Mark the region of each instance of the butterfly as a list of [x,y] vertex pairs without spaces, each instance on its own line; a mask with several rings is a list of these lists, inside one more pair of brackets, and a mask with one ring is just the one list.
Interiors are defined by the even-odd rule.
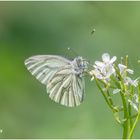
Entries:
[[46,89],[49,96],[52,100],[62,105],[70,107],[74,107],[79,105],[82,103],[85,96],[85,84],[83,75],[87,68],[88,62],[81,57],[79,56],[75,58],[72,60],[70,60],[61,56],[55,55],[38,55],[30,57],[29,58],[25,60],[25,65],[27,68],[31,73],[33,75],[43,84],[46,85]]

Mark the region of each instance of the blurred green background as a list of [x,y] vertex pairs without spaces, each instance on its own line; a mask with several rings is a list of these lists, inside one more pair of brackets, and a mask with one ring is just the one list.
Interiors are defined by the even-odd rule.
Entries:
[[[26,69],[24,65],[24,60],[30,56],[38,54],[55,54],[70,57],[74,57],[76,56],[66,49],[71,46],[77,53],[93,62],[101,57],[102,53],[107,52],[111,54],[111,56],[116,55],[119,61],[121,56],[128,54],[130,59],[130,67],[136,69],[135,77],[140,74],[140,67],[137,63],[137,59],[140,59],[140,2],[0,2],[0,129],[4,130],[0,134],[0,138],[121,138],[122,133],[122,129],[115,121],[111,112],[107,106],[102,96],[95,86],[95,83],[86,78],[86,99],[79,107],[73,108],[66,108],[51,101],[46,92],[45,86],[40,84]],[[140,138],[140,122],[136,129],[134,138]],[[92,36],[91,33],[94,27],[96,31]]]

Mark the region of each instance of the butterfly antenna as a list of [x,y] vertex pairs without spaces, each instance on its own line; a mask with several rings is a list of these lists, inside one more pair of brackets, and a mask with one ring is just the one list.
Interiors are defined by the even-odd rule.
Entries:
[[93,67],[93,65],[90,61],[89,59],[82,59],[86,62],[87,62],[90,67]]
[[71,51],[74,55],[79,56],[77,52],[72,49],[73,48],[68,47],[68,51]]

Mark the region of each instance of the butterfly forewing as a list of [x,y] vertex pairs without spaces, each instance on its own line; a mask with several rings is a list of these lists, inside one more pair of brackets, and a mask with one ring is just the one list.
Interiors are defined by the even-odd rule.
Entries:
[[46,85],[49,80],[57,71],[60,68],[67,65],[70,65],[70,61],[66,59],[63,58],[63,57],[51,55],[37,55],[39,56],[35,56],[28,58],[25,62],[25,64],[27,68],[32,74],[33,75],[42,83]]
[[84,94],[84,79],[78,75],[73,72],[74,71],[74,67],[71,62],[71,61],[67,59],[60,56],[50,55],[38,55],[28,58],[25,62],[25,64],[27,68],[31,73],[33,75],[42,83],[46,85],[46,88],[50,98],[56,102],[66,106],[72,107],[80,105],[80,104],[83,100]]

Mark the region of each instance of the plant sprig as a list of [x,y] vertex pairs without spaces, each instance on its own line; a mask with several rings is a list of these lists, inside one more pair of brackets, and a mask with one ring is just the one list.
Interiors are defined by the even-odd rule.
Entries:
[[[92,78],[91,77],[92,81],[94,79],[97,86],[99,90],[102,94],[107,104],[112,111],[115,119],[119,124],[123,126],[123,134],[122,139],[128,139],[126,138],[132,139],[134,131],[140,117],[140,85],[138,79],[140,78],[138,78],[134,80],[128,75],[133,75],[134,71],[128,68],[128,55],[121,59],[121,63],[116,63],[117,56],[110,58],[110,54],[106,53],[102,55],[102,61],[96,61],[91,70],[89,73],[90,74]],[[112,96],[118,95],[119,94],[120,95],[121,103],[116,105]],[[120,117],[119,112],[123,112],[123,118]],[[136,91],[137,88],[137,93]]]

